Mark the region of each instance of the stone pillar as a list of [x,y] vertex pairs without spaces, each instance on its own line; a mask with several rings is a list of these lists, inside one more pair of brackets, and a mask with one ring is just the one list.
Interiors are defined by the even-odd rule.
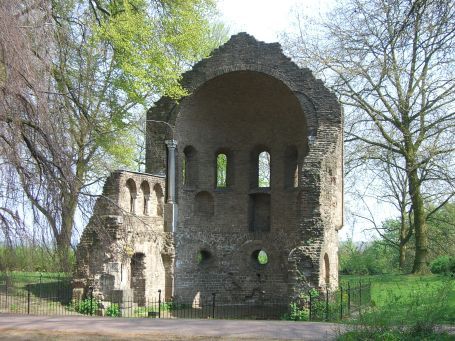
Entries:
[[168,190],[167,195],[167,206],[169,214],[168,217],[169,221],[170,229],[166,229],[170,232],[174,232],[176,224],[176,213],[175,192],[176,182],[175,159],[175,150],[177,146],[177,141],[172,139],[173,140],[166,140],[165,143],[167,147],[168,151],[167,166],[167,186]]
[[168,149],[167,170],[167,175],[168,177],[167,182],[168,188],[167,203],[171,204],[175,203],[175,150],[177,146],[177,141],[175,140],[166,140],[165,143]]

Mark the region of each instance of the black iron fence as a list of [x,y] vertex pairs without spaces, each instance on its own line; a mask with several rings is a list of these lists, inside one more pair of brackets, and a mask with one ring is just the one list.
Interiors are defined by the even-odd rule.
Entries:
[[306,321],[337,321],[360,313],[369,306],[371,298],[371,283],[349,283],[340,287],[337,291],[324,290],[320,291],[313,289],[300,295],[298,299],[290,303],[279,301],[255,301],[238,303],[225,300],[215,293],[206,298],[196,299],[190,302],[177,299],[165,300],[160,289],[156,294],[156,299],[150,300],[140,300],[120,298],[115,296],[105,297],[101,300],[97,299],[90,289],[83,299],[73,299],[72,294],[71,277],[63,274],[59,275],[28,275],[0,273],[0,312],[41,315],[89,315],[119,317],[178,318],[250,319],[282,319]]

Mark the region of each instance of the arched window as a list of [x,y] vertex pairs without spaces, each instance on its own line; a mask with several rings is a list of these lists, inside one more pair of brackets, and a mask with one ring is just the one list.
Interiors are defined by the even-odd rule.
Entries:
[[285,181],[284,181],[286,188],[293,188],[298,187],[298,149],[294,146],[288,146],[285,151]]
[[191,146],[187,146],[184,150],[184,156],[182,168],[182,174],[183,184],[188,187],[189,186],[195,186],[197,182],[197,166],[196,159],[197,153],[195,148]]
[[227,175],[228,159],[226,154],[221,153],[217,155],[216,162],[216,187],[219,188],[223,188],[227,187]]
[[143,181],[141,184],[141,191],[143,199],[143,213],[144,215],[148,215],[149,214],[149,210],[150,192],[150,187],[148,182],[147,181]]
[[161,184],[155,184],[154,188],[153,189],[155,198],[156,210],[156,216],[162,217],[163,216],[164,206],[164,197],[162,189],[160,185]]
[[270,186],[270,170],[271,160],[270,155],[267,151],[263,151],[259,153],[258,158],[257,166],[258,168],[258,187],[263,188],[271,187]]
[[132,179],[128,179],[126,183],[127,190],[128,194],[127,201],[128,199],[129,203],[128,209],[130,213],[135,213],[135,203],[137,195],[136,183]]

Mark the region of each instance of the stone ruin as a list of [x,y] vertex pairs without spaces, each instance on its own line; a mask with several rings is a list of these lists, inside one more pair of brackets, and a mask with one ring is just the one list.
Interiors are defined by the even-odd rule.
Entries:
[[115,171],[106,181],[102,195],[96,203],[93,215],[81,238],[77,251],[77,267],[74,278],[74,296],[79,297],[87,293],[88,287],[101,300],[124,300],[129,297],[140,306],[157,297],[160,289],[164,299],[178,298],[189,302],[216,294],[225,302],[288,302],[309,288],[336,289],[338,284],[338,231],[343,225],[343,169],[342,112],[336,97],[307,69],[301,69],[284,55],[278,43],[269,44],[257,41],[250,35],[240,32],[182,76],[182,84],[189,94],[178,102],[166,97],[161,98],[147,113],[146,153],[146,173]]

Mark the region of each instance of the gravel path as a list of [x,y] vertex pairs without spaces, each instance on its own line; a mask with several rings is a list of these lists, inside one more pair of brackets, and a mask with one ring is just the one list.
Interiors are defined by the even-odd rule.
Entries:
[[0,339],[5,340],[94,340],[128,340],[136,338],[151,340],[240,340],[244,341],[261,340],[333,340],[344,329],[343,325],[331,323],[307,322],[271,321],[223,320],[155,319],[90,317],[60,316],[43,316],[4,314],[0,314]]

